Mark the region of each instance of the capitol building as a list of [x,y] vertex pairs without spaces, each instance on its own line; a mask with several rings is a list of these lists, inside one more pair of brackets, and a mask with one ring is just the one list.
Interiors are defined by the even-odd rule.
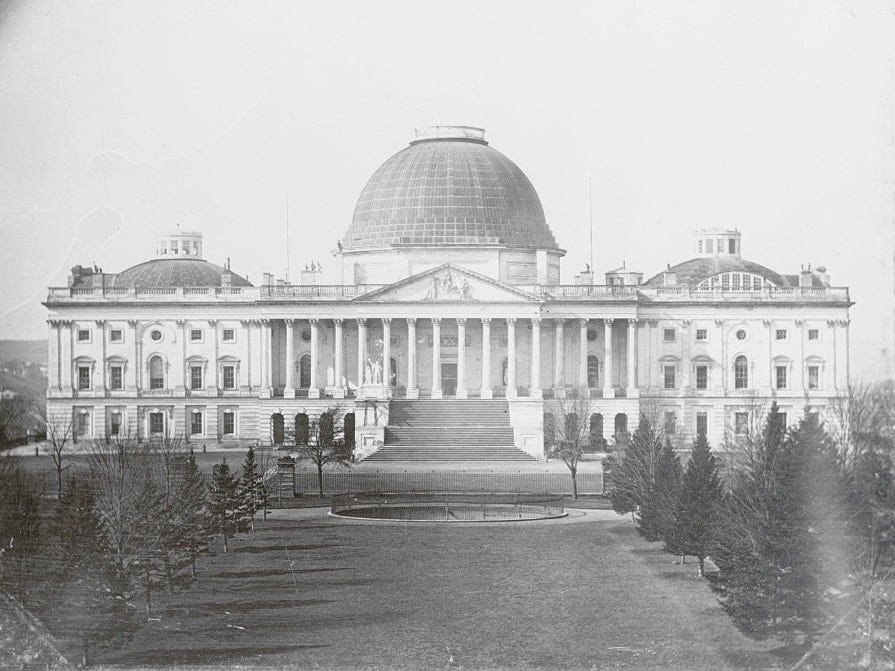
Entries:
[[202,233],[179,231],[159,236],[152,259],[114,274],[76,265],[66,287],[51,287],[48,294],[49,362],[48,413],[73,418],[76,440],[100,439],[127,431],[145,440],[157,435],[181,435],[191,443],[214,445],[283,444],[307,434],[307,424],[334,407],[345,413],[345,436],[354,442],[358,459],[465,458],[470,445],[495,459],[544,459],[545,420],[562,399],[589,399],[589,423],[603,450],[622,442],[648,409],[683,448],[701,433],[716,447],[727,434],[745,431],[750,407],[775,400],[791,425],[807,407],[821,411],[846,393],[849,377],[849,289],[832,286],[824,266],[773,270],[743,257],[741,232],[726,227],[698,230],[674,252],[684,261],[645,275],[635,270],[636,259],[598,279],[588,267],[570,284],[561,283],[562,246],[581,243],[554,239],[534,186],[515,163],[487,143],[482,128],[441,126],[417,130],[414,140],[382,164],[364,186],[336,251],[342,283],[322,285],[315,265],[294,284],[266,274],[258,287],[239,274],[238,258],[222,267],[204,259]]

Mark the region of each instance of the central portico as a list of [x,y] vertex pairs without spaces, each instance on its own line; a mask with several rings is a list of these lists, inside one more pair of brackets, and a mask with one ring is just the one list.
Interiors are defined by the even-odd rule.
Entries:
[[[285,397],[381,399],[394,398],[526,398],[561,397],[573,392],[601,398],[636,397],[635,295],[607,294],[608,310],[595,305],[549,304],[541,296],[518,286],[507,285],[449,262],[351,300],[315,301],[314,317],[271,319],[262,324],[265,341],[261,346],[272,354],[262,360],[271,368],[262,372],[262,378],[272,380],[264,395]],[[284,287],[282,293],[300,293],[300,287]]]

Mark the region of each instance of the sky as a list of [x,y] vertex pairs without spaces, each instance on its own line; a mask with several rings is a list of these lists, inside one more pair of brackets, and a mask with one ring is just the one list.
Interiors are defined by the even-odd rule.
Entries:
[[563,2],[197,2],[0,0],[0,339],[46,338],[45,288],[64,285],[71,265],[96,263],[107,272],[119,271],[153,256],[155,235],[177,227],[205,233],[205,257],[259,282],[262,271],[283,275],[287,264],[286,210],[289,222],[288,258],[293,271],[314,259],[323,265],[325,282],[339,282],[331,252],[349,225],[357,197],[373,170],[412,139],[414,128],[440,124],[483,126],[490,144],[515,161],[532,180],[559,245],[569,250],[562,264],[565,283],[588,261],[588,176],[592,185],[595,265],[598,274],[625,263],[648,276],[692,256],[692,231],[717,225],[741,230],[743,256],[790,275],[809,263],[828,267],[833,285],[851,287],[852,372],[867,379],[892,376],[895,212],[895,0]]

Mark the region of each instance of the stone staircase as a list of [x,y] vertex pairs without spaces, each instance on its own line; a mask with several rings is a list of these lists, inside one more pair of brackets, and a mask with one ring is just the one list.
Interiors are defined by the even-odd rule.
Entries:
[[509,408],[507,400],[448,400],[394,400],[390,401],[389,424],[385,430],[384,446],[363,461],[367,462],[390,461],[473,461],[479,462],[498,461],[538,461],[514,446],[514,432],[509,421]]

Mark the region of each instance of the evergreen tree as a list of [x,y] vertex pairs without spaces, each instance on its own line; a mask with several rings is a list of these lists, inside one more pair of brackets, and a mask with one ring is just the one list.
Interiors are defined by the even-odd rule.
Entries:
[[243,471],[239,486],[239,493],[242,510],[242,512],[249,517],[251,530],[254,531],[254,516],[258,509],[259,490],[259,486],[261,479],[255,459],[254,449],[250,446],[247,452],[243,466]]
[[698,574],[701,578],[704,574],[704,559],[708,554],[714,529],[723,500],[723,490],[714,456],[711,451],[705,435],[700,434],[694,444],[689,462],[682,478],[681,489],[673,508],[670,534],[666,539],[666,546],[669,551],[686,555],[695,555],[698,559]]
[[726,503],[710,553],[721,571],[712,581],[725,610],[739,629],[757,640],[773,635],[794,643],[800,637],[803,644],[810,645],[828,619],[824,599],[826,559],[818,541],[834,508],[836,480],[835,462],[827,441],[814,416],[805,417],[798,428],[787,435],[775,403],[767,416],[760,436],[743,447],[744,466],[736,480]]
[[240,517],[240,499],[238,491],[238,481],[224,458],[221,464],[214,466],[212,480],[209,486],[209,508],[214,527],[222,536],[224,553],[228,551],[228,538],[237,532],[237,524]]
[[210,552],[210,544],[214,531],[207,498],[205,480],[198,468],[194,453],[191,449],[183,474],[179,492],[180,505],[182,512],[182,522],[184,533],[182,537],[182,546],[189,559],[191,578],[196,579],[196,566],[195,561],[198,555]]
[[682,471],[681,464],[673,449],[670,439],[666,438],[657,462],[653,486],[646,491],[646,495],[641,503],[637,530],[648,540],[652,542],[665,540],[671,534],[674,505],[678,497],[681,485]]
[[650,500],[655,487],[659,460],[662,449],[662,442],[653,425],[645,415],[641,415],[638,428],[631,437],[622,459],[617,461],[613,458],[607,460],[609,464],[607,484],[613,508],[618,513],[623,514],[631,512],[635,514],[635,521],[646,503]]

